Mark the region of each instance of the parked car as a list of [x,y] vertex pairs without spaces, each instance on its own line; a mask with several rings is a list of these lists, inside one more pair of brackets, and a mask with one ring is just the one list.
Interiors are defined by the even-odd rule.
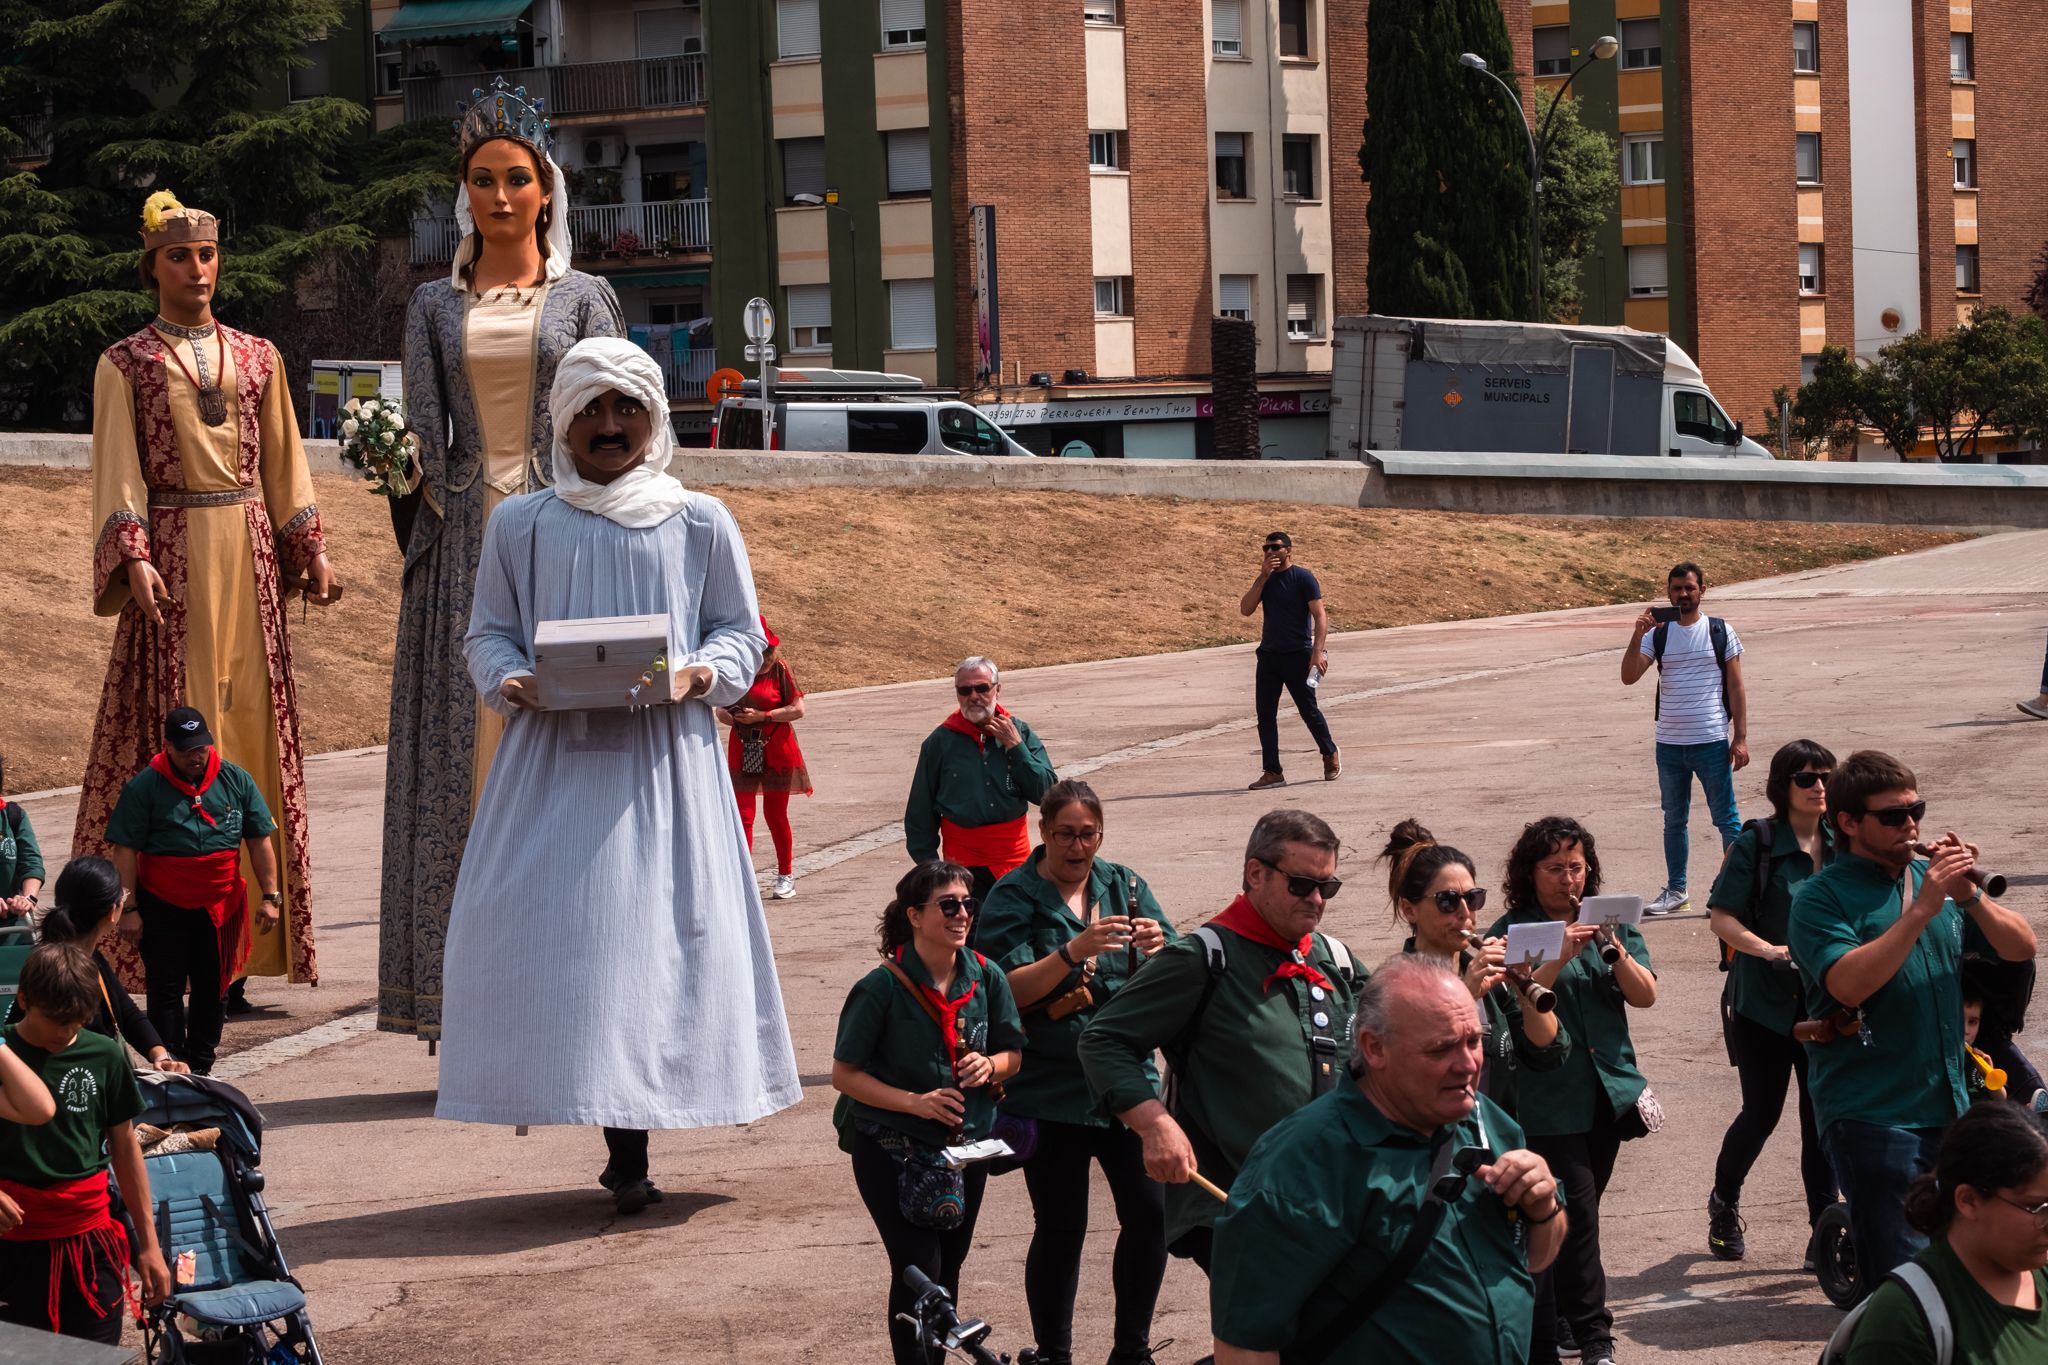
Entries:
[[[1032,453],[971,405],[949,395],[925,389],[915,377],[882,373],[818,371],[805,380],[786,377],[773,391],[774,425],[770,449],[875,454],[945,454],[1030,457]],[[723,397],[714,412],[711,445],[715,449],[762,450],[762,400],[756,392]]]

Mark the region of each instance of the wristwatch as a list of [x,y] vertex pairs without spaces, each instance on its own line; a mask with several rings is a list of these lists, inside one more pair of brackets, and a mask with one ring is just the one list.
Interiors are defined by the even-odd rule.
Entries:
[[265,893],[260,897],[263,903],[283,908],[284,900],[281,893]]

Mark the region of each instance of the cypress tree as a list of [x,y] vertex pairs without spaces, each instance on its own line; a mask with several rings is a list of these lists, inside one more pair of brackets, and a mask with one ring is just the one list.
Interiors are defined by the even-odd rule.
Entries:
[[1529,180],[1527,139],[1513,105],[1495,82],[1458,64],[1460,54],[1474,51],[1511,86],[1519,85],[1499,0],[1395,0],[1371,6],[1368,30],[1368,115],[1359,157],[1362,178],[1370,183],[1367,284],[1372,309],[1388,315],[1454,318],[1521,318],[1527,316],[1529,291]]
[[15,169],[0,173],[0,421],[37,426],[77,425],[85,416],[96,353],[153,316],[156,297],[138,278],[140,204],[152,189],[165,188],[222,218],[224,267],[215,307],[231,325],[269,301],[285,299],[309,266],[373,244],[347,189],[346,154],[361,145],[369,112],[349,100],[323,97],[277,106],[273,95],[279,74],[305,63],[301,47],[341,23],[343,0],[213,0],[202,6],[135,0],[0,0],[0,28],[12,47],[0,70],[0,149]]

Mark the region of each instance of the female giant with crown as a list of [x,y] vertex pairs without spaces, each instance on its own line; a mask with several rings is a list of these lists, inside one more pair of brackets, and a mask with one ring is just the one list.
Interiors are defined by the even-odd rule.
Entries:
[[384,818],[378,1026],[435,1040],[441,1032],[442,960],[454,888],[475,805],[503,728],[503,718],[480,704],[462,657],[486,522],[504,498],[549,484],[553,436],[547,400],[559,358],[581,338],[622,335],[623,321],[616,295],[603,280],[571,269],[566,186],[548,151],[549,132],[541,104],[499,78],[490,90],[478,90],[459,127],[462,184],[455,211],[464,235],[448,278],[421,285],[410,302],[404,344],[404,402],[419,448],[415,487],[392,507],[405,565],[394,662]]

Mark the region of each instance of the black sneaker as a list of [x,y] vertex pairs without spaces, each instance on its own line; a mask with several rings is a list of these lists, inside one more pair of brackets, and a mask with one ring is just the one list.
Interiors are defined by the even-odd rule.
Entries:
[[662,1202],[663,1193],[647,1178],[621,1186],[613,1191],[616,1212],[623,1215],[632,1215],[640,1213],[653,1203]]
[[255,1008],[248,999],[246,993],[246,978],[240,978],[233,983],[224,997],[224,1013],[228,1016],[239,1016],[251,1013]]
[[1582,1353],[1583,1365],[1616,1365],[1613,1341],[1597,1341],[1587,1346]]
[[1554,1331],[1557,1355],[1561,1358],[1578,1359],[1581,1355],[1581,1349],[1568,1322],[1561,1318],[1556,1323]]
[[1740,1261],[1746,1254],[1745,1234],[1746,1226],[1735,1204],[1723,1203],[1717,1193],[1710,1193],[1708,1210],[1710,1222],[1708,1240],[1710,1254],[1720,1261]]

